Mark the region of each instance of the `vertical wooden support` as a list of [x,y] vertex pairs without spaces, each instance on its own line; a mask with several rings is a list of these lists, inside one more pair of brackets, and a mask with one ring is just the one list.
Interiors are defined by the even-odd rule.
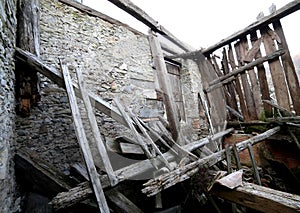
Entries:
[[[245,100],[246,102],[246,106],[250,121],[251,120],[256,120],[257,118],[253,96],[253,94],[251,90],[247,75],[247,72],[240,74],[242,82]],[[246,42],[244,38],[239,41],[241,42],[236,43],[235,47],[239,65],[240,66],[244,65],[242,59],[245,54],[245,51],[243,47],[243,43]]]
[[[235,86],[239,99],[240,106],[244,119],[245,120],[249,120],[249,114],[247,110],[247,108],[245,102],[245,98],[244,98],[240,82],[238,75],[235,79]],[[231,45],[230,43],[228,52],[229,62],[231,66],[231,69],[233,70],[238,66],[235,63],[234,59],[234,55],[233,50]]]
[[77,75],[79,88],[82,95],[82,97],[86,110],[90,125],[95,141],[97,148],[103,162],[104,168],[107,173],[110,180],[111,185],[114,186],[118,183],[118,180],[114,172],[111,164],[103,141],[102,141],[100,133],[97,124],[96,118],[93,112],[92,106],[87,91],[86,91],[82,76],[81,71],[80,69],[76,69],[76,73]]
[[67,66],[63,65],[61,67],[62,69],[65,82],[66,89],[68,94],[70,106],[72,113],[75,130],[80,147],[84,158],[89,175],[90,181],[91,181],[93,190],[97,200],[97,203],[101,213],[109,213],[109,210],[104,194],[101,184],[99,176],[95,167],[91,152],[86,136],[80,115],[79,109],[77,104],[76,97],[74,92],[73,87]]
[[238,150],[237,149],[236,144],[234,144],[232,148],[233,150],[234,155],[236,163],[237,170],[243,169],[242,168],[241,163]]
[[256,162],[255,160],[253,148],[251,144],[249,143],[247,146],[249,153],[253,168],[254,177],[258,185],[262,185],[261,182],[260,176],[258,171]]
[[178,109],[173,97],[172,88],[170,87],[168,78],[166,65],[164,59],[161,48],[160,44],[156,36],[153,32],[150,32],[149,39],[151,49],[156,68],[158,81],[159,83],[160,88],[163,93],[163,99],[165,106],[167,115],[167,119],[169,123],[171,133],[174,140],[180,142],[178,143],[183,143],[183,140],[180,140],[179,135],[180,137],[180,129],[178,113]]
[[[286,109],[290,111],[290,100],[283,70],[279,60],[275,60],[269,61],[269,65],[272,79],[275,90],[276,100],[277,100],[277,104]],[[272,36],[270,36],[274,33],[268,26],[261,29],[261,33],[263,38],[264,47],[265,47],[266,54],[270,54],[277,50],[274,42]]]
[[[39,40],[39,23],[40,17],[39,4],[39,0],[18,0],[18,17],[17,36],[18,34],[16,45],[22,49],[27,51],[39,57],[40,53]],[[18,101],[18,105],[17,112],[24,116],[29,116],[31,106],[36,105],[40,97],[39,92],[39,88],[38,83],[39,81],[37,73],[31,70],[26,66],[20,63],[16,63],[16,94]]]
[[[270,93],[267,79],[266,75],[266,71],[264,65],[262,64],[258,65],[257,66],[257,72],[261,95],[262,100],[270,100]],[[272,107],[269,105],[265,103],[263,103],[264,110],[264,114],[267,118],[268,117],[272,115]],[[252,44],[253,44],[258,40],[257,33],[258,32],[254,32],[250,33],[250,39]],[[262,57],[261,51],[259,49],[254,58],[257,59]]]
[[281,56],[283,66],[289,90],[293,104],[293,108],[297,115],[300,115],[300,89],[298,77],[291,57],[290,54],[288,46],[284,33],[280,20],[277,21],[273,23],[273,24],[275,31],[281,40],[277,42],[279,48],[281,48],[285,50],[285,54]]
[[[261,97],[260,87],[259,86],[258,81],[254,68],[247,71],[250,79],[252,92],[253,96],[254,105],[254,109],[256,112],[256,117],[258,118],[262,118],[266,117],[263,114],[263,105]],[[245,58],[246,51],[250,50],[249,49],[249,47],[247,37],[245,37],[242,41],[243,54],[242,58]],[[256,52],[256,47],[253,47],[255,50]],[[257,43],[257,45],[259,44],[261,43]],[[245,62],[244,60],[243,63]]]

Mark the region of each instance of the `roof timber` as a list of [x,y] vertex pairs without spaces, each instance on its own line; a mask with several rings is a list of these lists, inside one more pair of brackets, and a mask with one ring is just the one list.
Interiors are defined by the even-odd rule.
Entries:
[[280,19],[290,14],[299,10],[300,8],[300,0],[294,0],[283,7],[279,9],[274,13],[270,14],[270,15],[265,17],[260,20],[253,23],[247,27],[241,30],[222,40],[216,44],[205,49],[198,50],[169,57],[173,59],[176,58],[188,58],[193,59],[199,53],[201,53],[207,56],[208,55],[219,48],[220,48],[236,40],[241,37],[245,36],[262,27],[266,26],[271,23]]

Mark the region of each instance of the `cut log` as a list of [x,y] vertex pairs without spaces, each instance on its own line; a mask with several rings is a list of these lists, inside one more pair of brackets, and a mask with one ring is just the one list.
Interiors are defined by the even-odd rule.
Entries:
[[215,185],[211,192],[214,195],[232,202],[263,212],[276,212],[280,213],[285,212],[300,212],[300,196],[279,191],[268,188],[250,183],[245,183],[244,181],[243,186],[240,186],[235,189],[231,190],[225,187]]

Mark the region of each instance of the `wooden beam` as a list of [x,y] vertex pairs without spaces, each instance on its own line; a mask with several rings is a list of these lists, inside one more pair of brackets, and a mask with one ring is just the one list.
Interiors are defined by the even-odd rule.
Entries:
[[92,155],[87,139],[84,129],[77,102],[73,87],[67,66],[63,65],[61,66],[63,74],[67,92],[72,113],[73,121],[75,128],[76,135],[82,152],[87,169],[92,186],[97,202],[99,208],[101,213],[109,213],[109,209],[103,191],[100,180],[99,180],[97,171],[95,167]]
[[300,212],[300,196],[283,192],[265,187],[249,183],[244,182],[242,186],[237,187],[237,188],[232,190],[227,188],[215,185],[212,189],[211,193],[214,195],[229,201],[263,212],[287,212],[285,213]]
[[160,44],[156,36],[153,33],[149,35],[149,40],[151,48],[152,56],[154,60],[156,68],[157,77],[160,88],[163,94],[163,99],[165,106],[166,113],[170,128],[171,133],[174,140],[180,142],[180,140],[178,141],[180,134],[180,129],[178,113],[177,105],[176,104],[173,96],[172,89],[169,84],[168,72],[167,69],[162,52]]
[[[19,48],[16,48],[16,56],[17,60],[19,60],[23,62],[32,68],[32,70],[35,70],[40,73],[47,77],[59,86],[65,89],[64,82],[62,77],[62,73],[55,69],[56,68],[51,68],[46,65],[41,59],[34,55],[30,53]],[[115,108],[110,104],[102,99],[98,96],[92,93],[89,93],[89,98],[90,96],[91,102],[95,103],[94,107],[116,121],[128,127],[127,124],[123,118]],[[78,97],[81,97],[78,89],[77,86],[73,85],[75,92]]]
[[[85,199],[93,193],[90,187],[88,182],[84,182],[84,183],[66,192],[59,193],[51,202],[53,208],[57,210],[69,207]],[[132,178],[149,170],[153,169],[153,166],[150,160],[147,159],[128,166],[123,168],[116,171],[115,172],[120,182],[124,181],[124,180]],[[186,150],[192,151],[201,147],[207,144],[212,140],[216,140],[233,131],[234,129],[232,128],[216,134],[210,138],[205,138],[198,141],[193,142],[182,147]],[[101,181],[102,187],[105,188],[109,187],[110,185],[107,175],[103,175],[100,177]],[[163,154],[165,158],[169,161],[171,161],[175,158],[171,150]]]

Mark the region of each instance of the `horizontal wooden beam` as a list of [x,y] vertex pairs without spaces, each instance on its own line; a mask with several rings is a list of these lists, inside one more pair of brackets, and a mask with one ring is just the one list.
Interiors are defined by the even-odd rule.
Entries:
[[[44,64],[44,62],[39,59],[39,58],[32,54],[19,48],[16,48],[16,58],[27,65],[32,69],[38,72],[47,77],[59,86],[63,88],[65,88],[64,81],[62,75],[63,74],[54,68],[51,68]],[[124,126],[128,126],[124,119],[114,107],[107,102],[102,99],[98,96],[92,93],[88,93],[91,100],[91,102],[95,103],[95,108],[99,110],[116,121],[124,125]],[[81,97],[78,87],[73,84],[75,91],[77,97]]]
[[244,182],[242,186],[237,187],[237,188],[232,190],[225,187],[215,185],[211,192],[214,195],[229,201],[239,204],[243,206],[263,212],[283,212],[287,213],[292,212],[300,212],[300,196],[283,192],[265,187],[257,185],[250,183],[246,183]]
[[247,27],[241,30],[222,40],[216,44],[205,49],[194,51],[173,56],[170,58],[184,58],[189,59],[187,58],[193,59],[196,57],[199,52],[207,56],[213,52],[214,51],[236,40],[241,37],[244,37],[249,34],[269,24],[279,20],[284,17],[300,9],[300,0],[294,0],[283,7],[279,9],[274,13],[270,14],[270,15],[265,17],[260,20],[253,23]]

